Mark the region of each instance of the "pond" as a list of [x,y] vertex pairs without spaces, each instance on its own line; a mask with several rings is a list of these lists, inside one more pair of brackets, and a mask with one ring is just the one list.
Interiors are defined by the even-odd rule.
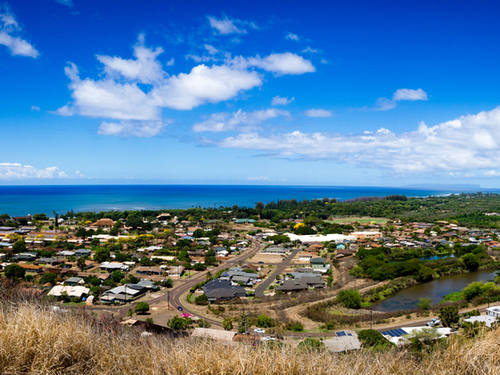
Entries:
[[449,258],[453,258],[456,256],[453,254],[447,254],[445,255],[440,255],[426,256],[418,258],[417,258],[418,260],[427,261],[431,261],[443,259]]
[[418,284],[398,292],[395,294],[373,304],[373,310],[386,311],[407,310],[416,308],[416,304],[420,298],[432,298],[434,304],[439,303],[443,297],[450,293],[460,291],[469,284],[476,281],[486,281],[493,280],[496,276],[493,270],[487,271],[479,271],[463,274],[442,277],[431,282]]

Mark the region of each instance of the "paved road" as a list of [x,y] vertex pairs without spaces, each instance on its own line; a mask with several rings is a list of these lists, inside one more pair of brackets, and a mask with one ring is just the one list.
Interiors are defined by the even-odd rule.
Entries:
[[286,258],[277,268],[275,272],[273,273],[264,281],[257,287],[255,291],[255,295],[258,297],[264,297],[264,291],[273,283],[277,276],[281,274],[290,264],[294,257],[300,252],[301,248],[298,248],[293,251],[291,255]]

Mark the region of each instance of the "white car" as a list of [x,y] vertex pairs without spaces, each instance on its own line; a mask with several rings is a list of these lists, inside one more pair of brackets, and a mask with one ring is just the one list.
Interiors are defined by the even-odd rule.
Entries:
[[265,330],[260,328],[256,328],[255,330],[254,328],[254,333],[260,333],[264,334],[265,332]]
[[274,341],[275,339],[275,338],[268,336],[261,339],[264,341]]

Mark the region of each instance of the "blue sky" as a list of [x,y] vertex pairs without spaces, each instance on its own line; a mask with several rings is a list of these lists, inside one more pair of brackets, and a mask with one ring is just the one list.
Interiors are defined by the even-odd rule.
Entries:
[[398,186],[417,183],[480,184],[484,187],[497,187],[500,175],[500,76],[498,72],[499,3],[492,1],[465,2],[407,1],[335,1],[331,2],[277,1],[234,2],[224,1],[169,1],[19,0],[0,3],[0,122],[3,138],[0,161],[0,184],[174,183]]

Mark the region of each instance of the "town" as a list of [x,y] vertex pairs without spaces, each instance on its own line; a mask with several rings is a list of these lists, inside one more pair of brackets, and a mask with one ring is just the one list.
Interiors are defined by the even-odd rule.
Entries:
[[[276,204],[258,204],[250,210],[237,207],[216,209],[166,210],[155,212],[128,212],[126,219],[123,212],[100,213],[95,221],[89,219],[95,213],[67,213],[50,218],[45,213],[19,217],[1,216],[0,239],[2,276],[6,279],[33,288],[52,302],[54,309],[67,312],[82,309],[95,316],[111,316],[125,326],[138,327],[147,333],[208,338],[238,345],[280,341],[303,345],[326,347],[330,352],[345,352],[376,344],[410,345],[411,337],[439,339],[456,334],[458,329],[467,331],[495,327],[500,310],[493,302],[500,300],[499,280],[473,283],[462,291],[456,289],[437,306],[428,298],[420,298],[416,306],[406,310],[377,311],[377,302],[415,284],[431,283],[443,276],[469,274],[482,270],[498,270],[499,230],[493,225],[477,227],[453,220],[409,221],[405,216],[388,218],[345,215],[328,215],[319,211],[285,211],[273,216],[270,211]],[[361,203],[339,203],[325,198],[303,204],[327,207]],[[481,212],[485,220],[495,220],[499,213]],[[392,196],[394,203],[405,199]],[[468,199],[482,199],[471,195]],[[365,199],[367,205],[374,201]]]

